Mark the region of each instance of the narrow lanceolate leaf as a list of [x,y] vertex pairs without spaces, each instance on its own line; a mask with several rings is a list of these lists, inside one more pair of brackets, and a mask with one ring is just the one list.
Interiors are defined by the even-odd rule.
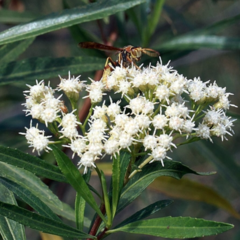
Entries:
[[84,225],[84,217],[86,202],[81,196],[78,192],[76,195],[75,202],[75,207],[76,223],[77,229],[81,230],[82,232]]
[[[2,236],[3,240],[17,240],[15,239],[21,240],[25,240],[26,238],[25,234],[25,230],[23,226],[17,222],[14,221],[8,218],[1,215],[0,216],[0,236]],[[17,203],[15,199],[14,194],[0,182],[0,201],[14,205],[17,205]],[[0,212],[1,214],[1,210]]]
[[48,163],[38,158],[22,152],[16,149],[0,146],[0,162],[4,162],[8,164],[22,168],[29,171],[30,172],[46,178],[62,182],[66,182],[67,180],[66,179],[58,167]]
[[121,159],[119,154],[118,156],[113,158],[112,171],[112,218],[114,218],[116,211],[120,194],[120,163]]
[[174,201],[171,200],[160,200],[150,205],[145,208],[142,209],[131,216],[125,220],[115,227],[115,228],[119,228],[130,223],[141,220],[153,214],[166,207]]
[[107,221],[106,220],[99,208],[85,181],[74,164],[72,162],[66,155],[55,146],[52,146],[53,152],[56,160],[61,170],[71,185],[85,200],[98,214],[103,220],[105,222]]
[[19,197],[22,201],[26,203],[30,206],[41,215],[47,217],[56,221],[60,221],[60,219],[53,213],[51,209],[38,198],[27,189],[23,187],[18,184],[6,179],[2,178],[0,178],[0,183],[10,190]]
[[148,185],[154,181],[157,177],[162,176],[170,176],[179,179],[184,175],[189,173],[193,174],[202,175],[210,174],[208,173],[199,173],[194,171],[178,162],[173,161],[169,160],[165,160],[164,162],[164,166],[159,162],[154,162],[143,168],[141,172],[133,176],[126,185],[123,189],[121,194],[119,203],[118,207],[118,211],[122,210],[125,207],[129,204],[137,197],[141,194],[144,189],[146,189]]
[[69,70],[73,74],[80,74],[84,72],[87,72],[104,68],[105,59],[100,58],[88,57],[74,57],[64,58],[66,57],[58,58],[51,58],[45,57],[47,58],[36,58],[25,60],[20,61],[16,61],[4,64],[0,66],[0,84],[5,84],[13,82],[21,82],[21,81],[26,83],[33,82],[37,79],[41,80],[42,79],[47,79],[59,76],[60,75],[64,76],[67,75]]
[[51,208],[53,212],[65,218],[70,220],[75,221],[74,212],[70,206],[60,201],[57,196],[52,193],[52,192],[40,179],[30,172],[12,165],[1,162],[0,163],[0,176],[4,178],[8,179],[18,184],[24,188],[25,188],[31,192],[42,201],[49,207]]
[[116,212],[120,194],[124,183],[124,179],[126,172],[128,166],[130,161],[131,156],[129,153],[121,151],[119,156],[118,157],[113,159],[112,170],[112,217],[114,217]]
[[165,195],[177,198],[191,200],[204,202],[215,206],[223,209],[227,211],[235,217],[240,219],[240,215],[231,205],[227,200],[227,196],[223,197],[213,189],[207,186],[197,182],[192,181],[189,179],[185,178],[178,180],[170,177],[166,177],[162,176],[163,177],[156,178],[154,182],[150,184],[149,188],[154,190],[165,194]]
[[30,38],[24,41],[16,42],[9,44],[5,45],[0,48],[1,64],[9,62],[14,60],[22,53],[27,49],[29,45],[33,42],[34,38]]
[[209,221],[203,219],[199,219],[187,217],[165,217],[163,218],[149,219],[147,220],[134,222],[126,225],[122,227],[112,230],[107,231],[106,233],[110,233],[119,232],[119,231],[138,234],[142,234],[160,237],[167,238],[188,238],[203,237],[218,234],[233,228],[233,225],[226,223],[219,222]]
[[69,237],[74,238],[94,238],[94,236],[92,236],[83,232],[73,228],[58,221],[55,221],[51,219],[41,216],[35,213],[31,212],[19,207],[9,204],[1,202],[0,203],[0,215],[2,215],[13,220],[18,222],[33,229],[61,236]]
[[148,23],[143,32],[143,46],[146,47],[147,47],[148,44],[150,39],[154,32],[159,22],[160,16],[161,18],[161,13],[165,0],[159,0],[157,1],[156,1],[152,10],[152,12],[153,13],[149,14]]
[[173,50],[177,50],[196,49],[203,48],[224,49],[231,50],[236,49],[240,49],[240,38],[232,38],[223,36],[207,35],[200,35],[186,34],[186,35],[175,38],[164,43],[158,48],[162,50],[162,51]]
[[[77,228],[82,231],[84,227],[84,220],[85,210],[86,202],[82,196],[78,193],[76,194],[75,203],[75,208],[76,224]],[[91,173],[90,168],[86,175],[85,173],[84,179],[86,182],[87,183],[89,182],[91,175]]]
[[16,26],[9,29],[5,31],[0,34],[0,44],[4,44],[36,36],[52,31],[71,26],[77,24],[94,20],[103,18],[118,12],[123,11],[134,6],[140,4],[146,0],[102,0],[79,8],[69,9],[64,10],[60,12],[50,14],[44,17],[31,22]]

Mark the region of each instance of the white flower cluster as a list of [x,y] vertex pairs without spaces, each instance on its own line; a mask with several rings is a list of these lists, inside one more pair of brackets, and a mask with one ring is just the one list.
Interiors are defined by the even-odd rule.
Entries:
[[[142,154],[150,155],[149,161],[160,161],[164,165],[163,159],[167,158],[167,152],[176,147],[174,140],[178,138],[197,137],[212,140],[213,135],[225,140],[227,135],[232,135],[233,120],[225,115],[225,111],[232,105],[228,99],[229,95],[224,88],[219,87],[216,83],[203,82],[198,78],[189,80],[167,65],[162,65],[161,61],[156,66],[150,66],[146,68],[135,68],[134,66],[129,68],[119,67],[113,68],[109,75],[98,82],[92,81],[90,85],[86,85],[79,81],[79,77],[75,78],[62,79],[57,90],[63,90],[69,98],[73,94],[78,94],[84,87],[89,92],[88,96],[91,100],[93,113],[88,119],[89,127],[87,131],[77,118],[76,110],[72,109],[72,113],[63,113],[58,116],[61,111],[59,98],[51,101],[54,91],[49,87],[44,86],[42,81],[31,87],[25,105],[27,114],[46,123],[56,121],[60,123],[58,132],[67,144],[63,145],[70,148],[73,152],[73,157],[77,154],[80,158],[79,167],[84,166],[84,174],[89,167],[95,166],[95,161],[107,154],[116,157],[120,150],[130,151],[135,156]],[[103,98],[104,92],[109,91],[122,94],[121,100],[114,102],[111,98],[108,106],[104,101],[101,106],[97,105]],[[36,150],[41,151],[47,147],[38,148],[29,141]],[[79,133],[77,127],[81,128],[83,135]],[[54,113],[50,114],[50,109],[45,113],[50,108]],[[41,109],[36,112],[36,108]]]
[[27,108],[23,111],[25,111],[27,116],[31,115],[33,119],[37,119],[40,121],[45,122],[45,123],[47,127],[49,122],[50,123],[54,122],[58,117],[58,113],[61,109],[61,101],[59,100],[61,96],[57,98],[54,97],[54,90],[49,86],[45,86],[44,82],[43,80],[38,83],[38,81],[36,81],[36,85],[33,86],[27,85],[30,89],[23,92],[25,93],[29,93],[29,95],[25,94],[26,99],[26,103],[22,104]]
[[33,147],[33,152],[36,150],[40,156],[40,152],[43,150],[45,150],[47,152],[52,149],[47,145],[51,142],[47,139],[51,137],[52,136],[44,136],[44,131],[38,129],[38,125],[35,127],[32,126],[32,121],[31,121],[29,129],[25,127],[26,131],[26,133],[20,133],[21,135],[25,135],[26,138],[29,145],[29,147]]

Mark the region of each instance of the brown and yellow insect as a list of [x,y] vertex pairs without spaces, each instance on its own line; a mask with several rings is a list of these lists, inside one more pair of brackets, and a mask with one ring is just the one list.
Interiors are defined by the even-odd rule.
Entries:
[[138,69],[138,67],[135,63],[141,59],[142,54],[145,54],[152,57],[158,57],[160,54],[156,51],[152,49],[132,46],[131,45],[121,48],[105,45],[99,43],[93,42],[80,42],[79,45],[81,48],[96,49],[104,51],[113,51],[117,53],[118,53],[118,59],[117,61],[113,61],[110,57],[108,57],[106,62],[105,67],[109,64],[109,62],[113,65],[117,65],[122,64],[124,68],[125,67],[131,66],[132,62]]

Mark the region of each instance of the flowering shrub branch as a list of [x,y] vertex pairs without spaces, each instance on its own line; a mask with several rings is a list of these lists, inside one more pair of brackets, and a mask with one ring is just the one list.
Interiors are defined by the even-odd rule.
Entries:
[[[25,136],[31,148],[39,154],[43,151],[51,151],[51,144],[61,143],[63,147],[71,148],[73,159],[76,155],[79,159],[78,168],[83,168],[83,174],[88,173],[92,168],[97,171],[102,186],[103,194],[100,215],[106,215],[106,219],[101,216],[96,218],[90,231],[90,235],[96,235],[102,219],[105,225],[98,236],[98,240],[112,232],[111,228],[123,187],[128,185],[132,178],[134,178],[151,164],[155,163],[163,169],[171,159],[168,154],[179,146],[194,141],[202,139],[213,141],[213,137],[219,137],[223,140],[227,140],[227,135],[232,136],[234,119],[226,115],[226,111],[231,107],[237,107],[228,100],[231,93],[227,93],[225,88],[219,87],[216,82],[210,83],[210,81],[204,82],[199,78],[188,79],[168,65],[163,65],[160,59],[156,66],[140,67],[117,67],[108,72],[108,76],[97,82],[90,79],[90,84],[80,80],[80,76],[74,77],[69,74],[67,79],[60,77],[60,83],[56,89],[51,89],[50,84],[45,85],[43,80],[33,86],[27,85],[30,89],[24,92],[26,99],[24,104],[26,114],[46,125],[57,140],[50,140],[51,136],[46,136],[44,131],[32,126],[32,121],[26,131]],[[105,176],[97,167],[97,163],[107,155],[113,160],[113,176],[112,180],[115,187],[110,198],[108,194]],[[77,109],[77,103],[84,89],[88,94],[82,98],[90,98],[92,104],[87,117],[84,122],[80,122]],[[60,96],[56,97],[53,95],[58,91],[62,91],[67,97],[71,104],[71,110],[66,107]],[[130,153],[130,158],[123,172],[120,171],[122,162],[121,155],[124,151]],[[112,99],[109,95],[109,102],[107,96],[109,91],[120,94],[120,100]],[[119,180],[123,178],[122,185]],[[67,175],[72,174],[68,171]]]

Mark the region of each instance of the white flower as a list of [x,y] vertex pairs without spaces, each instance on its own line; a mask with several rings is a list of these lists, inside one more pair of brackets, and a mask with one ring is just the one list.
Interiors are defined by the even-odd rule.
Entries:
[[167,134],[162,134],[158,137],[157,138],[158,146],[160,146],[166,149],[170,149],[171,146],[174,146],[176,149],[176,145],[172,143],[173,138],[171,138],[173,137]]
[[32,86],[27,84],[27,86],[31,89],[29,90],[24,91],[25,93],[29,93],[30,96],[35,99],[40,97],[44,94],[45,90],[44,81],[42,80],[38,83],[37,79],[36,81],[36,85]]
[[91,130],[87,133],[87,137],[90,143],[96,143],[101,142],[105,140],[106,140],[103,130],[102,129],[100,130]]
[[91,130],[94,130],[105,131],[107,126],[106,122],[101,119],[97,119],[94,121],[93,122],[90,127]]
[[158,146],[157,147],[153,149],[151,154],[153,158],[154,159],[150,162],[157,161],[161,161],[163,167],[164,165],[163,159],[167,158],[166,157],[167,150],[164,147]]
[[155,136],[151,135],[146,135],[144,139],[143,140],[143,146],[145,147],[145,151],[147,149],[154,149],[157,145],[157,138]]
[[84,86],[84,82],[83,82],[79,80],[80,76],[79,76],[75,78],[74,75],[72,78],[69,71],[68,79],[65,79],[60,76],[59,77],[61,81],[58,86],[58,89],[59,91],[62,90],[67,94],[76,93],[78,93],[83,90]]
[[58,132],[62,133],[63,136],[61,137],[65,137],[71,139],[78,137],[78,132],[75,126],[70,125],[66,127],[61,129],[62,130]]
[[155,94],[156,96],[159,100],[159,101],[163,101],[165,100],[168,104],[169,102],[170,91],[169,88],[165,85],[161,85],[157,87]]
[[210,125],[215,125],[219,123],[221,120],[221,116],[222,110],[217,110],[211,109],[213,110],[208,110],[208,111],[204,113],[206,113],[203,119],[203,122],[206,124],[212,126]]
[[195,123],[191,120],[184,120],[181,130],[186,133],[190,133],[194,130],[198,130],[196,129],[194,129]]
[[137,114],[141,113],[143,109],[145,106],[146,102],[146,98],[144,97],[142,97],[138,96],[138,97],[131,99],[128,106],[126,106],[132,110],[132,113]]
[[153,126],[157,129],[162,129],[167,126],[168,120],[166,116],[161,114],[159,114],[155,116],[152,121]]
[[44,136],[44,131],[38,129],[38,125],[35,127],[32,126],[32,120],[30,123],[30,127],[29,129],[25,127],[26,131],[26,133],[20,133],[21,135],[25,135],[25,137],[30,145],[29,147],[33,147],[33,152],[36,150],[40,156],[40,152],[44,150],[47,152],[52,149],[47,145],[51,142],[47,139],[51,137],[52,136]]
[[31,115],[33,119],[41,119],[41,114],[42,114],[44,110],[44,106],[41,104],[34,104],[31,109],[32,110],[26,110],[26,112],[28,111],[30,112],[26,115]]
[[74,110],[70,113],[65,114],[62,118],[62,120],[59,126],[63,126],[61,127],[66,128],[70,126],[72,127],[76,127],[79,123],[80,125],[81,123],[77,121],[77,118],[75,114],[73,113],[77,110]]
[[94,156],[101,155],[103,148],[103,144],[101,142],[98,142],[94,143],[90,143],[88,146],[88,151],[94,155]]
[[125,95],[130,94],[128,93],[132,91],[132,87],[130,82],[123,80],[119,82],[118,87],[118,91],[115,92],[118,93],[122,93],[122,97]]
[[133,75],[133,81],[132,79],[133,86],[139,88],[141,86],[145,86],[147,83],[146,74],[143,72],[139,72],[135,75]]
[[60,95],[58,98],[54,98],[53,96],[50,98],[45,98],[45,102],[44,100],[43,103],[47,108],[60,109],[60,105],[61,101],[59,100],[61,97]]
[[107,111],[107,105],[106,107],[104,103],[102,107],[101,106],[97,106],[93,109],[94,111],[93,115],[92,116],[93,119],[98,119],[98,118],[100,119],[104,117]]
[[101,81],[97,81],[90,79],[91,80],[91,84],[89,85],[88,85],[87,89],[88,91],[92,91],[96,89],[101,90],[101,92],[104,88],[104,83]]
[[218,137],[221,137],[222,142],[224,139],[227,140],[228,140],[225,135],[227,134],[231,136],[233,135],[231,133],[227,131],[226,126],[223,124],[219,124],[215,126],[210,130],[212,135],[214,135]]
[[130,135],[132,136],[136,134],[139,130],[139,128],[138,124],[136,120],[132,118],[128,118],[130,119],[126,122],[125,121],[124,131]]
[[148,116],[144,115],[136,115],[135,118],[135,120],[137,124],[139,129],[147,129],[151,123],[151,122]]
[[126,148],[130,151],[129,147],[131,146],[133,140],[131,135],[127,133],[124,132],[120,135],[119,140],[119,146],[122,148]]
[[180,118],[181,117],[173,116],[175,117],[171,117],[169,120],[169,128],[177,131],[181,131],[181,129],[184,123],[184,119]]
[[198,126],[198,130],[196,132],[197,136],[203,139],[209,139],[211,142],[212,140],[210,136],[210,129],[207,125],[203,124],[200,123]]
[[107,107],[107,115],[110,117],[114,117],[121,112],[120,105],[119,107],[120,101],[118,101],[115,103],[113,102],[111,97],[110,96],[110,100],[111,104]]
[[78,164],[79,166],[79,170],[83,165],[84,167],[84,174],[88,173],[87,172],[87,169],[91,167],[96,167],[94,163],[94,162],[96,159],[96,158],[93,154],[89,152],[85,152],[82,156],[81,159]]
[[129,117],[125,114],[118,114],[117,116],[116,114],[115,121],[116,126],[123,128],[124,128],[125,125],[128,120],[129,122]]
[[170,90],[173,93],[179,95],[177,94],[182,94],[184,92],[185,88],[186,84],[187,86],[187,82],[186,78],[181,75],[178,75],[176,80],[175,81],[171,83]]
[[147,83],[150,87],[154,87],[157,86],[158,82],[159,84],[158,73],[156,71],[152,71],[152,69],[148,70],[150,71],[147,71],[146,75]]
[[94,88],[96,89],[91,89],[89,92],[89,98],[90,98],[92,103],[96,103],[101,102],[104,94],[100,88]]
[[144,105],[144,108],[142,109],[142,113],[147,115],[148,114],[152,114],[154,109],[154,103],[150,101],[147,100]]
[[213,84],[209,85],[206,89],[207,97],[215,99],[217,99],[219,95],[219,92],[221,92],[222,88],[218,87],[215,81]]
[[104,147],[104,149],[106,153],[106,154],[111,155],[113,155],[119,151],[119,144],[118,140],[117,140],[114,138],[110,138],[105,142]]
[[50,138],[45,136],[41,134],[39,135],[33,139],[30,145],[30,147],[33,147],[33,153],[35,150],[39,153],[37,154],[40,155],[40,152],[44,150],[47,152],[49,152],[47,151],[52,149],[49,147],[48,146],[49,142],[48,138]]
[[81,157],[84,152],[85,152],[87,148],[86,139],[83,139],[85,138],[79,136],[79,137],[74,140],[71,140],[71,144],[68,146],[67,144],[67,147],[70,147],[73,152],[72,158],[74,158],[76,152],[78,156]]
[[46,126],[48,126],[48,123],[50,123],[54,121],[58,117],[57,113],[61,110],[60,109],[56,109],[50,108],[46,107],[48,108],[45,108],[41,114],[41,118],[44,122],[45,121]]
[[26,132],[27,133],[20,133],[21,135],[25,135],[25,137],[28,143],[31,143],[35,137],[38,137],[39,135],[44,133],[44,132],[38,129],[38,123],[35,128],[34,126],[33,128],[32,124],[32,120],[30,123],[30,127],[29,129],[26,127],[25,126]]

